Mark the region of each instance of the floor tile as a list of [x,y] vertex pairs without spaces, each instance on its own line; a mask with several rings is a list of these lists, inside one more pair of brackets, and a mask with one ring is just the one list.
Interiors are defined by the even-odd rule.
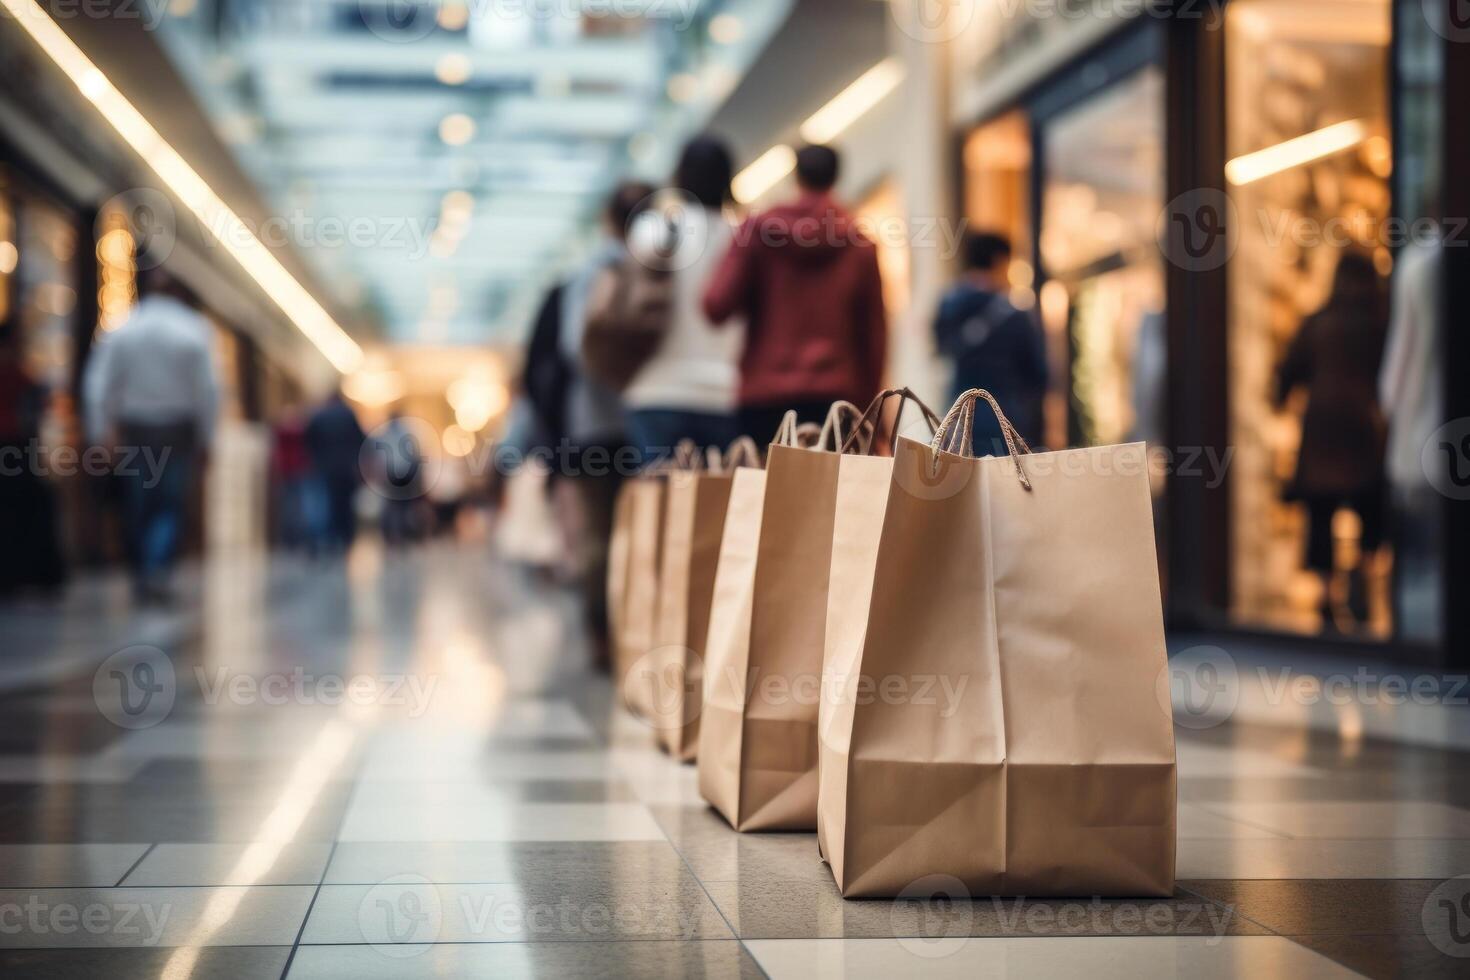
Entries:
[[1391,881],[1363,880],[1194,881],[1182,882],[1183,888],[1210,900],[1234,906],[1243,915],[1281,935],[1327,935],[1370,934],[1424,935],[1423,914],[1427,900],[1440,884],[1440,879]]
[[1426,838],[1470,840],[1470,810],[1439,803],[1395,800],[1386,801],[1260,803],[1228,802],[1204,804],[1210,811],[1232,819],[1268,828],[1292,837],[1353,840]]
[[571,879],[560,883],[434,885],[410,874],[368,886],[323,885],[312,910],[301,942],[310,944],[363,943],[396,946],[433,942],[500,942],[638,939],[733,939],[733,934],[698,882],[690,878],[662,882],[651,888],[636,880],[623,887]]
[[1369,840],[1359,841],[1302,839],[1280,840],[1179,840],[1176,873],[1180,879],[1342,879],[1359,878],[1408,879],[1449,876],[1470,873],[1470,842],[1459,840]]
[[645,880],[651,877],[683,877],[689,872],[679,853],[667,841],[521,841],[517,842],[343,842],[337,846],[325,879],[328,884],[371,884],[401,875],[412,875],[436,883],[487,883],[566,879],[579,876],[590,882],[612,883],[620,879]]
[[162,977],[186,976],[191,980],[275,980],[281,976],[291,952],[290,946],[220,947],[173,948],[53,949],[0,950],[0,975],[9,980],[94,980],[105,977],[109,980],[157,980]]
[[1179,839],[1208,839],[1241,840],[1270,838],[1281,839],[1284,835],[1269,829],[1216,813],[1202,806],[1180,802],[1177,807],[1177,835]]
[[1431,943],[1423,934],[1404,935],[1325,935],[1295,936],[1290,938],[1339,964],[1371,978],[1388,978],[1410,977],[1416,980],[1462,980],[1470,970],[1470,962],[1462,956],[1451,956]]
[[1063,936],[1110,935],[1133,936],[1204,935],[1208,936],[1261,934],[1268,931],[1221,904],[1182,891],[1169,899],[984,899],[941,901],[843,900],[832,883],[813,884],[802,881],[765,880],[754,884],[745,881],[705,882],[710,896],[742,939],[789,938],[846,938],[974,936]]
[[370,946],[301,946],[292,963],[287,980],[336,980],[346,976],[359,980],[437,980],[444,977],[538,978],[547,977],[593,980],[617,976],[678,980],[689,977],[707,977],[716,980],[756,980],[764,975],[738,941],[709,941],[652,941],[447,944],[381,949]]
[[110,887],[116,885],[149,848],[147,844],[0,844],[0,887]]
[[344,841],[524,841],[547,840],[664,840],[664,835],[644,805],[631,803],[583,804],[509,804],[471,809],[456,809],[406,802],[394,805],[353,805],[348,811],[339,838]]
[[162,843],[154,847],[122,883],[129,886],[315,885],[320,881],[331,851],[331,844],[316,842],[294,842],[283,845],[268,841],[259,843],[201,844]]
[[0,889],[0,908],[15,909],[20,928],[0,930],[0,948],[32,948],[290,945],[296,936],[314,891],[312,887],[196,888],[123,888],[105,889]]
[[1188,976],[1192,980],[1233,980],[1244,977],[1287,977],[1308,980],[1356,976],[1352,972],[1299,945],[1278,937],[1199,938],[1195,937],[1107,938],[1081,937],[1052,942],[1034,939],[856,940],[756,940],[746,945],[771,980],[823,980],[827,978],[884,978],[919,975],[932,980],[1037,977],[1087,977],[1091,980],[1147,980]]

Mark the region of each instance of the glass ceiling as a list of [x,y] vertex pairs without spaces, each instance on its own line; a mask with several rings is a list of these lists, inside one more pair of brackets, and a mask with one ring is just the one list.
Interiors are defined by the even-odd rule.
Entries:
[[681,141],[700,128],[731,91],[791,7],[786,0],[173,0],[161,31],[166,47],[280,220],[263,238],[272,243],[289,239],[343,303],[378,323],[388,341],[422,343],[511,343],[521,338],[542,289],[576,260],[593,236],[600,202],[615,180],[631,175],[657,179],[668,172]]

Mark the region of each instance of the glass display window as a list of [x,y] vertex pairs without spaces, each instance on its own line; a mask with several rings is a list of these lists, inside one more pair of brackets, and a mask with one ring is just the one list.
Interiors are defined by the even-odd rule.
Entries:
[[1095,445],[1142,439],[1156,443],[1164,440],[1164,302],[1161,257],[1154,240],[1155,224],[1163,204],[1164,114],[1163,73],[1149,64],[1047,120],[1043,127],[1039,252],[1046,280],[1038,296],[1042,320],[1053,348],[1063,346],[1066,372],[1058,375],[1060,395],[1070,400],[1065,443]]
[[1387,280],[1394,263],[1393,243],[1387,239],[1393,157],[1388,96],[1392,5],[1386,0],[1233,0],[1226,9],[1226,184],[1235,212],[1238,242],[1228,267],[1228,341],[1231,466],[1231,615],[1242,623],[1303,632],[1331,630],[1385,638],[1390,630],[1383,466],[1384,422],[1377,400],[1377,384],[1388,319]]

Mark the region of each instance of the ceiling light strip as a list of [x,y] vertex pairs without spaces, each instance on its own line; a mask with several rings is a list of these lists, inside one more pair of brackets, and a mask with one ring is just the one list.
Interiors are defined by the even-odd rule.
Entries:
[[246,224],[214,191],[34,0],[0,0],[0,4],[68,77],[120,135],[155,172],[332,365],[345,374],[355,370],[362,364],[363,350],[264,245]]
[[1240,186],[1298,167],[1352,148],[1364,142],[1370,134],[1365,120],[1356,119],[1338,123],[1232,159],[1225,165],[1225,176],[1230,183]]
[[800,135],[807,143],[822,144],[832,141],[898,87],[906,74],[902,63],[897,57],[889,57],[870,68],[809,117],[801,126]]
[[770,148],[732,179],[732,192],[737,202],[744,204],[756,200],[780,182],[795,166],[795,153],[789,145],[779,144]]

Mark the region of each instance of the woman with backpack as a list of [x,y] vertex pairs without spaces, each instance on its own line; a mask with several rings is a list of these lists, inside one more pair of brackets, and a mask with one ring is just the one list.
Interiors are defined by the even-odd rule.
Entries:
[[667,454],[681,439],[691,439],[701,447],[726,447],[737,435],[735,411],[743,330],[714,326],[702,312],[702,295],[711,273],[729,247],[733,232],[722,211],[731,200],[732,157],[724,142],[704,134],[691,140],[683,149],[670,185],[648,209],[634,219],[627,245],[636,260],[667,275],[667,305],[662,337],[622,390],[629,441],[642,452],[645,464]]

